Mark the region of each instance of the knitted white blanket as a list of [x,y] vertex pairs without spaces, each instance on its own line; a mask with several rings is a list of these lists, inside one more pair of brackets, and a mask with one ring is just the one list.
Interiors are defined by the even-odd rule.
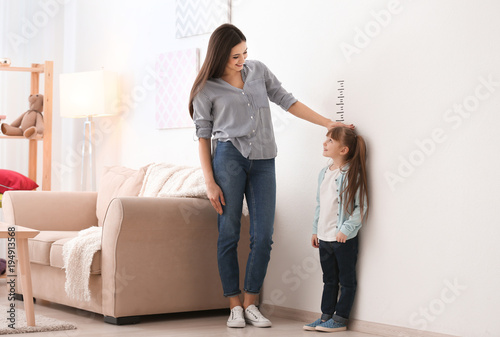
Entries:
[[[152,164],[148,167],[139,196],[142,197],[187,197],[208,199],[203,174],[201,167],[196,167],[182,166],[171,164],[159,163],[161,164]],[[244,200],[243,205],[243,215],[248,215],[248,209],[247,204]]]
[[144,197],[188,197],[207,198],[206,189],[202,170],[199,168],[160,163],[162,164],[152,164],[148,167],[139,196]]
[[66,274],[65,291],[70,298],[86,301],[90,301],[90,294],[89,283],[90,269],[94,254],[101,249],[102,227],[97,227],[93,226],[79,232],[78,236],[66,242],[63,246],[63,253],[64,267]]

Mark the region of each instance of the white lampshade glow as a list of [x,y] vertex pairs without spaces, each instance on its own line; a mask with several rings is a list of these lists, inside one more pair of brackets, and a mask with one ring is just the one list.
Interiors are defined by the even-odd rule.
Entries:
[[112,72],[102,70],[97,71],[74,73],[60,74],[60,116],[68,118],[86,118],[83,127],[81,186],[84,191],[87,189],[87,179],[90,174],[90,179],[91,191],[95,191],[96,183],[95,175],[96,169],[96,165],[93,136],[93,117],[106,116],[114,115],[117,111],[116,106],[118,93],[117,88],[118,83],[116,74]]
[[60,116],[68,118],[81,118],[103,116],[108,116],[116,114],[117,86],[117,77],[115,73],[108,71],[100,70],[102,71],[96,71],[60,74]]

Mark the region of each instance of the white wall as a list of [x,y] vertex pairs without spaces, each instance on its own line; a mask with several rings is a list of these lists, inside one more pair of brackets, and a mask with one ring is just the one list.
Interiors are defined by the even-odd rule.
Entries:
[[[500,74],[498,63],[500,47],[493,39],[499,34],[500,26],[495,20],[500,6],[494,1],[468,2],[436,1],[403,2],[375,1],[314,1],[302,2],[292,9],[283,0],[249,5],[235,19],[249,37],[250,53],[265,60],[289,89],[301,99],[326,115],[334,116],[336,79],[345,79],[347,120],[355,124],[368,141],[372,207],[370,221],[361,234],[362,241],[359,265],[359,288],[353,317],[362,320],[465,336],[499,335],[500,327],[495,323],[496,305],[500,296],[495,290],[500,278],[498,263],[499,249],[495,242],[500,232],[495,215],[495,191],[500,185],[495,177],[500,161],[496,154]],[[321,156],[322,130],[291,119],[285,131],[278,133],[278,205],[274,251],[266,286],[265,299],[272,304],[312,311],[319,311],[321,288],[321,272],[309,244],[317,172],[324,162]],[[412,173],[402,172],[405,177],[391,189],[385,175],[398,172],[402,158],[417,162]],[[417,143],[431,136],[434,132],[441,132],[444,143],[426,143],[428,154],[418,153]],[[382,28],[371,12],[387,11],[392,8],[391,20]],[[360,49],[348,59],[340,50],[344,43],[356,46]],[[452,110],[461,103],[472,112],[466,117],[461,117]],[[260,22],[275,22],[276,26],[256,27],[251,17],[258,14]],[[482,85],[482,79],[493,78],[492,92]],[[373,37],[361,38],[357,32],[366,29]]]
[[[249,57],[264,61],[292,93],[315,110],[335,119],[337,80],[346,80],[346,121],[355,124],[368,141],[372,208],[369,223],[362,231],[359,267],[359,289],[352,317],[361,320],[464,336],[494,336],[500,334],[495,315],[500,297],[496,287],[500,282],[498,262],[499,248],[494,241],[500,233],[493,208],[499,183],[495,176],[500,164],[495,146],[498,142],[498,122],[499,87],[495,83],[490,92],[481,87],[481,78],[500,82],[500,48],[497,41],[500,25],[496,19],[500,6],[496,1],[371,1],[323,0],[295,1],[233,0],[233,24],[240,27],[248,39]],[[60,72],[96,70],[102,68],[116,71],[122,76],[122,97],[132,97],[148,75],[157,54],[173,50],[197,47],[205,54],[208,35],[175,40],[175,1],[122,1],[74,0],[65,5],[62,13],[39,36],[59,42],[38,61],[53,55]],[[319,312],[322,285],[317,253],[309,244],[315,197],[317,174],[326,161],[320,154],[325,130],[289,116],[277,107],[272,107],[279,151],[277,160],[278,198],[273,251],[263,297],[269,311],[275,305],[303,310]],[[197,143],[192,140],[194,129],[156,130],[154,124],[154,91],[144,96],[135,98],[122,116],[110,120],[116,128],[106,128],[104,122],[98,122],[103,137],[98,147],[98,172],[105,165],[121,164],[137,168],[153,161],[197,165]],[[60,154],[54,161],[65,169],[54,177],[56,189],[76,189],[80,170],[76,164],[81,122],[58,119],[56,109],[54,116]],[[441,129],[442,143],[426,143],[428,154],[420,155],[417,143],[431,136]],[[388,173],[399,174],[399,168],[405,176],[392,189],[386,179]],[[467,105],[471,115],[463,118],[452,112],[456,104]],[[402,160],[419,161],[412,172],[401,164]],[[348,44],[357,51],[348,57],[341,52]],[[359,32],[366,30],[371,37],[363,38]],[[32,1],[29,13],[37,12]]]

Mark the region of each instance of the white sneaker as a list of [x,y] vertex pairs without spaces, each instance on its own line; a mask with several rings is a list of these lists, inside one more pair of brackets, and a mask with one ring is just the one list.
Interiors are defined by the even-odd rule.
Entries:
[[252,304],[252,305],[248,306],[246,310],[245,311],[245,316],[246,322],[253,325],[257,327],[271,327],[272,325],[271,321],[264,317],[256,306]]
[[243,309],[241,306],[237,306],[232,309],[229,317],[227,322],[227,326],[233,328],[244,328],[246,324],[245,321],[243,313]]

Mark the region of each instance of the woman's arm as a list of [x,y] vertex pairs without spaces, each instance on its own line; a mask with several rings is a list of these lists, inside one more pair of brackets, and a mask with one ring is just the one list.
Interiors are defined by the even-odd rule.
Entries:
[[224,197],[222,191],[215,181],[211,161],[211,139],[205,138],[199,138],[199,151],[200,161],[206,185],[207,191],[207,195],[212,205],[219,215],[223,213],[221,204],[225,205]]
[[349,125],[339,122],[335,122],[317,113],[311,109],[301,102],[297,100],[287,111],[295,116],[315,124],[326,127],[328,130],[334,127],[339,126],[345,126],[350,128],[354,128],[353,124]]

